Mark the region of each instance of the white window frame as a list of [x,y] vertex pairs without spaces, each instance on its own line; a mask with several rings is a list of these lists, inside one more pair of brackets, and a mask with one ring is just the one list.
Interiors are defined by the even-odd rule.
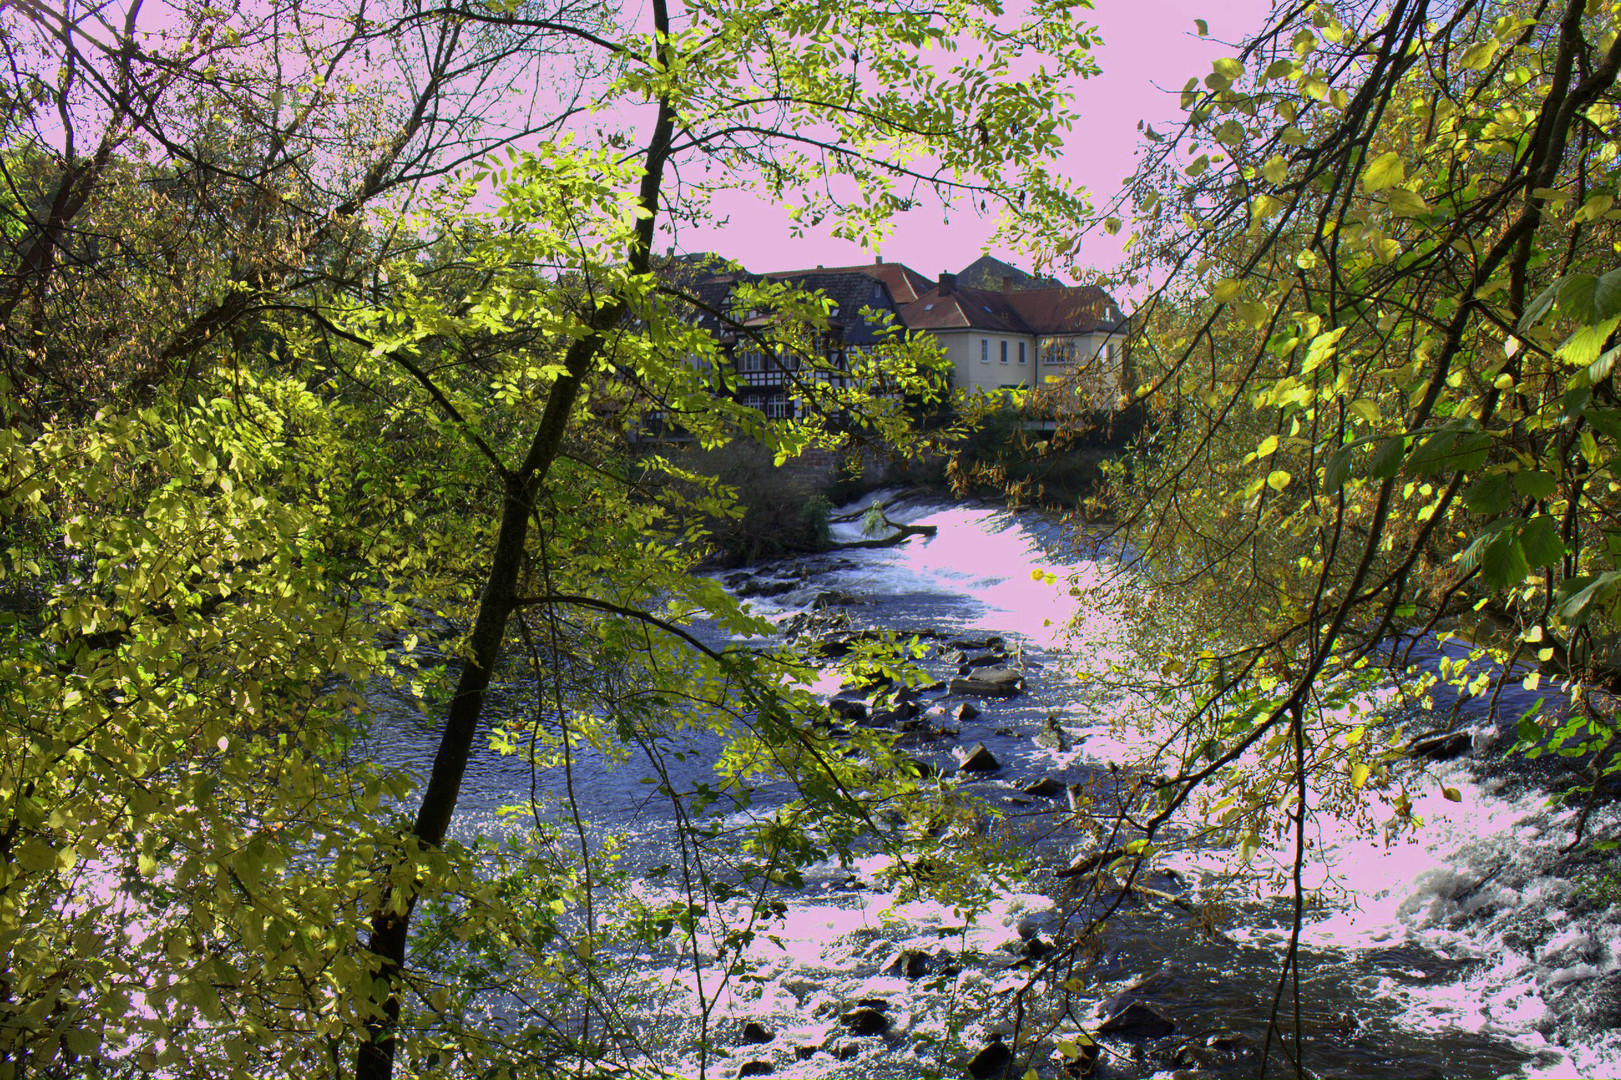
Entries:
[[1018,343],[1018,363],[1023,366],[1026,362],[1026,342],[1021,339]]
[[1000,345],[1000,363],[1004,364],[1008,364],[1008,343],[1006,339],[1001,339],[999,343]]
[[981,338],[981,357],[980,362],[983,364],[989,364],[989,343],[988,338]]

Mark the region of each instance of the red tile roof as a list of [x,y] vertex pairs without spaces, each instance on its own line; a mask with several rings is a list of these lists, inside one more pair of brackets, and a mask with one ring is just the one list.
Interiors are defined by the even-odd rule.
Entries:
[[795,277],[820,273],[859,273],[878,279],[884,283],[897,304],[909,303],[935,286],[935,282],[903,264],[895,263],[872,263],[849,266],[766,272],[764,276],[772,278]]
[[1086,333],[1100,328],[1115,329],[1124,321],[1110,297],[1097,285],[1013,291],[955,288],[943,298],[935,287],[901,309],[900,319],[908,328],[925,330],[980,329],[996,332],[1040,335]]

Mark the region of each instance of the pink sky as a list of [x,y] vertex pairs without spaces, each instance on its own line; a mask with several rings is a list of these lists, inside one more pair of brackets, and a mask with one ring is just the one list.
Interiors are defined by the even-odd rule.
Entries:
[[[1258,26],[1271,5],[1264,0],[1097,0],[1097,11],[1076,13],[1098,27],[1103,42],[1094,53],[1104,73],[1081,84],[1076,95],[1080,119],[1071,135],[1064,163],[1069,175],[1090,190],[1094,204],[1103,205],[1132,171],[1138,120],[1145,118],[1161,130],[1178,115],[1177,95],[1190,76],[1208,74],[1212,60],[1234,53],[1220,41],[1236,41]],[[725,229],[684,228],[674,240],[678,252],[714,251],[740,260],[747,268],[761,270],[858,264],[882,254],[887,261],[902,262],[929,276],[961,269],[980,255],[995,223],[959,208],[945,226],[939,206],[925,206],[901,216],[893,233],[877,253],[808,229],[804,238],[792,238],[786,214],[774,207],[733,197],[722,207],[731,220]],[[1106,270],[1119,260],[1121,239],[1098,234],[1084,239],[1077,263]],[[1195,34],[1195,18],[1207,21],[1211,38],[1202,41]],[[991,254],[1009,258],[1011,253],[993,248]]]

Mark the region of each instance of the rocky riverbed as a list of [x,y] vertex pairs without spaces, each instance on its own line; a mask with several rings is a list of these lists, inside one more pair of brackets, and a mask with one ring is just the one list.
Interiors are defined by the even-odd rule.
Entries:
[[[1244,873],[1229,873],[1229,852],[1192,845],[1145,868],[1122,893],[1118,871],[1129,834],[1099,835],[1092,822],[1153,784],[1130,768],[1145,737],[1116,725],[1120,702],[1079,686],[1069,674],[1121,657],[1115,606],[1126,589],[1107,551],[1087,551],[1042,516],[891,494],[890,518],[937,528],[896,547],[811,556],[721,576],[725,584],[826,660],[827,728],[837,736],[875,727],[896,733],[907,753],[954,785],[982,797],[996,831],[1028,854],[1034,873],[1001,889],[973,916],[896,892],[879,857],[812,868],[802,886],[782,892],[787,917],[764,928],[749,950],[750,978],[699,994],[686,959],[651,957],[642,974],[654,993],[643,1016],[661,1065],[688,1076],[990,1076],[1033,1067],[1039,1077],[1254,1076],[1264,1052],[1275,1075],[1294,1075],[1293,1004],[1286,1009],[1287,1041],[1266,1038],[1292,908],[1279,871],[1287,852],[1263,849]],[[1609,1076],[1621,1065],[1621,895],[1596,855],[1562,853],[1575,812],[1549,809],[1535,781],[1493,764],[1494,733],[1463,711],[1414,718],[1414,730],[1447,729],[1412,762],[1413,810],[1426,824],[1410,837],[1326,821],[1313,840],[1313,890],[1323,901],[1308,911],[1302,942],[1301,1017],[1310,1076]],[[635,766],[602,767],[589,777],[595,813],[653,860],[669,823],[654,820]],[[924,686],[850,685],[834,665],[845,651],[888,633],[924,644]],[[530,781],[510,760],[478,761],[469,786],[494,805]],[[1102,931],[1079,942],[1080,930],[1103,909],[1113,912]],[[1588,827],[1595,836],[1615,828],[1614,814],[1601,809]],[[708,1010],[709,1047],[700,1052],[699,1000]],[[1050,1014],[1067,981],[1068,1013]]]

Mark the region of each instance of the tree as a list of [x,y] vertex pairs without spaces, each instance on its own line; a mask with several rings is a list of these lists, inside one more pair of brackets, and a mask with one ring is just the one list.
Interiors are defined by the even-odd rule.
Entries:
[[[317,27],[307,6],[223,15],[198,8],[163,50],[93,9],[11,9],[55,84],[13,55],[13,96],[73,117],[82,93],[103,132],[88,162],[31,108],[8,134],[12,252],[0,516],[8,542],[0,893],[4,1059],[16,1073],[145,1068],[186,1073],[511,1073],[635,1065],[648,1053],[623,1013],[638,950],[683,949],[705,1014],[773,904],[765,890],[825,853],[907,839],[911,861],[972,835],[940,825],[958,812],[876,733],[835,754],[793,657],[710,645],[689,626],[702,618],[736,634],[761,630],[714,583],[690,575],[704,545],[681,521],[733,512],[728,492],[625,444],[650,409],[671,412],[710,445],[747,434],[783,457],[860,432],[903,445],[906,400],[869,393],[882,374],[904,391],[939,361],[925,344],[895,336],[875,357],[872,381],[803,383],[808,419],[776,423],[717,394],[731,374],[676,276],[655,272],[656,228],[706,217],[724,190],[755,189],[855,238],[875,238],[893,213],[927,197],[996,203],[1011,237],[1051,247],[1083,202],[1047,171],[1071,122],[1069,82],[1090,72],[1089,33],[1062,5],[1038,4],[1017,21],[992,4],[694,4],[678,10],[658,0],[648,25],[622,26],[589,6],[407,6],[385,17],[339,8]],[[641,755],[674,815],[674,905],[613,896],[615,849],[582,821],[576,765],[580,754]],[[533,828],[506,843],[452,834],[456,803],[493,695],[519,686],[530,696],[487,737],[559,776],[559,808],[525,803]],[[370,143],[349,142],[378,96],[332,114],[333,145],[295,152],[366,47],[424,45],[409,112]],[[414,689],[435,718],[439,749],[419,791],[407,771],[366,762],[375,680]],[[778,312],[758,344],[791,347],[828,320],[821,298],[763,284],[740,299]],[[497,89],[561,55],[572,80],[516,82],[546,106],[520,124],[530,142],[490,133]],[[803,795],[741,838],[721,828],[717,808],[746,806],[759,773],[794,777]],[[713,782],[682,779],[669,764],[696,733],[725,740]],[[61,343],[62,311],[78,303],[116,329]],[[967,901],[988,883],[933,874],[918,881]],[[1052,62],[1020,82],[1000,75],[1039,52]],[[287,61],[275,20],[304,20]],[[889,646],[854,657],[904,673]],[[122,344],[145,351],[125,366],[97,366]],[[109,248],[90,226],[129,216]],[[495,997],[502,1023],[476,1022]]]
[[[1155,283],[1132,348],[1157,429],[1116,479],[1113,496],[1148,587],[1138,625],[1154,643],[1149,667],[1130,674],[1145,709],[1175,716],[1178,735],[1161,746],[1143,832],[1150,843],[1181,809],[1201,810],[1244,857],[1277,843],[1292,866],[1298,932],[1308,805],[1362,813],[1371,798],[1387,805],[1393,826],[1411,825],[1409,797],[1389,768],[1405,739],[1370,708],[1367,692],[1388,681],[1419,699],[1438,676],[1493,704],[1505,682],[1559,677],[1577,706],[1566,718],[1520,717],[1520,750],[1598,756],[1597,771],[1611,771],[1614,719],[1590,707],[1589,687],[1615,688],[1614,331],[1617,325],[1614,122],[1621,51],[1612,3],[1400,0],[1393,4],[1290,5],[1183,91],[1184,125],[1151,141],[1142,169],[1105,218],[1134,220],[1135,281]],[[1413,644],[1437,631],[1467,638],[1496,668],[1408,665]],[[1278,995],[1295,968],[1291,942]]]

